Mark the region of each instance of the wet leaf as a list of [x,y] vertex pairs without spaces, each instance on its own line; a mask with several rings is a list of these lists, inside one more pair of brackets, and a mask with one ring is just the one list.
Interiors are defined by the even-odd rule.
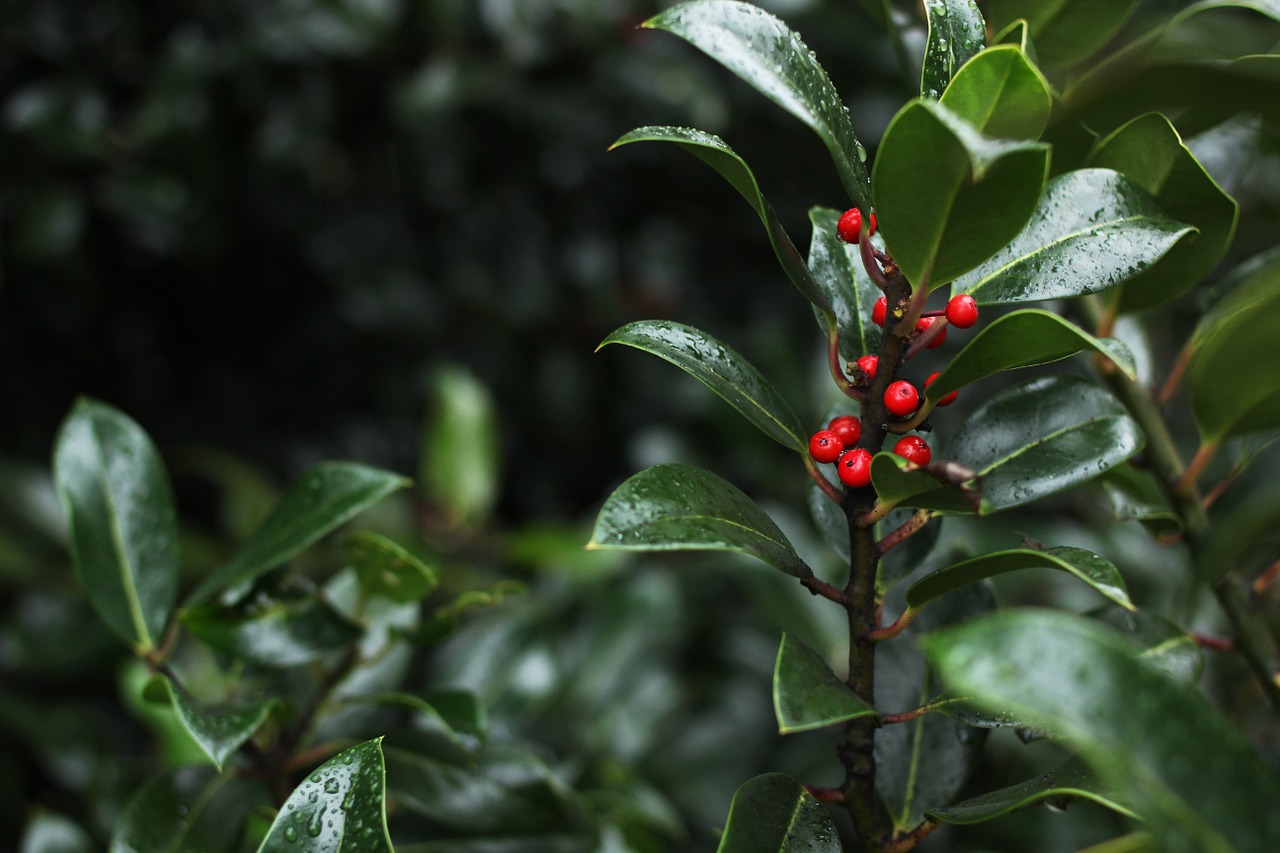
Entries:
[[1049,85],[1037,68],[1029,61],[1024,52],[1014,45],[995,45],[976,56],[960,69],[941,99],[942,104],[971,123],[986,136],[1001,138],[1038,139],[1048,123],[1054,105]]
[[968,799],[944,808],[930,810],[927,814],[937,820],[953,824],[975,824],[998,818],[1012,811],[1040,803],[1053,803],[1072,798],[1088,799],[1126,816],[1134,816],[1081,760],[1074,758],[1033,779]]
[[439,581],[434,571],[416,556],[391,539],[370,531],[361,531],[348,538],[344,544],[347,555],[359,578],[361,589],[365,595],[386,597],[398,602],[418,601],[429,595],[438,585]]
[[[874,188],[877,213],[888,251],[913,285],[937,288],[977,266],[1015,237],[1031,216],[1047,176],[1049,147],[1038,142],[999,140],[982,135],[973,125],[937,102],[917,98],[899,111],[885,132],[874,167]],[[974,210],[984,210],[984,216],[971,215]]]
[[864,716],[876,715],[876,710],[857,695],[833,673],[818,653],[795,637],[784,634],[776,659],[773,683],[773,702],[780,733],[785,734],[816,729]]
[[824,806],[806,792],[795,779],[780,773],[770,773],[753,778],[739,787],[734,796],[724,831],[717,849],[718,853],[840,853],[843,849],[836,829]]
[[844,106],[817,58],[783,22],[755,5],[727,0],[707,0],[675,6],[651,18],[643,26],[664,30],[682,38],[703,51],[813,130],[827,147],[846,192],[855,205],[869,213],[870,189],[864,161],[867,154],[857,139]]
[[346,648],[361,637],[363,631],[322,599],[309,598],[294,602],[275,602],[249,609],[212,604],[188,608],[181,612],[181,621],[193,635],[214,648],[233,657],[268,667],[291,667],[313,662]]
[[115,822],[108,853],[151,853],[162,850],[180,850],[184,853],[238,853],[242,848],[241,838],[250,807],[268,802],[267,793],[261,786],[230,775],[219,775],[210,767],[187,766],[167,771],[140,788]]
[[1112,469],[1099,480],[1110,501],[1117,521],[1138,521],[1154,535],[1174,534],[1182,528],[1181,516],[1173,509],[1163,488],[1153,474],[1126,464]]
[[1130,17],[1137,5],[1138,0],[992,0],[988,6],[987,17],[993,29],[999,30],[1018,19],[1025,19],[1036,44],[1040,63],[1046,68],[1055,69],[1074,64],[1088,57],[1108,43]]
[[1032,720],[1069,742],[1110,789],[1124,792],[1125,801],[1165,843],[1159,849],[1184,849],[1187,842],[1199,849],[1265,853],[1280,844],[1280,814],[1271,805],[1280,800],[1280,783],[1261,763],[1253,746],[1194,689],[1189,689],[1140,659],[1131,641],[1096,621],[1055,611],[1011,611],[938,632],[924,640],[925,654],[951,687],[993,709],[1009,711]]
[[965,0],[927,0],[923,5],[927,20],[928,30],[922,67],[920,96],[937,100],[947,88],[959,70],[986,46],[986,30],[983,18],[975,3]]
[[872,460],[872,480],[880,502],[897,506],[930,509],[960,513],[973,513],[974,506],[970,498],[957,488],[941,483],[927,472],[893,453],[880,452]]
[[468,370],[454,365],[436,370],[431,382],[431,409],[423,424],[419,472],[423,490],[436,506],[442,509],[453,525],[477,525],[488,517],[500,491],[501,460],[497,405],[488,388]]
[[953,293],[969,293],[980,305],[1066,298],[1101,291],[1127,281],[1160,259],[1194,229],[1166,214],[1156,199],[1134,181],[1109,169],[1082,169],[1066,173],[1050,181],[1027,225],[1008,245],[954,283]]
[[[865,354],[879,352],[883,331],[871,322],[872,306],[884,294],[870,278],[862,264],[858,246],[842,242],[837,236],[836,225],[842,212],[830,208],[814,207],[809,212],[812,230],[808,261],[814,280],[824,292],[836,320],[842,357],[847,363]],[[820,323],[825,327],[825,318],[820,318]]]
[[807,452],[807,438],[802,424],[786,401],[757,369],[742,356],[718,340],[699,330],[676,322],[655,320],[627,324],[606,337],[598,349],[610,344],[624,344],[658,356],[679,367],[706,385],[767,435],[786,447],[801,453]]
[[777,525],[748,497],[736,487],[711,472],[685,464],[661,464],[637,473],[621,485],[606,501],[599,514],[588,548],[645,551],[674,550],[716,550],[749,554],[786,573],[801,578],[812,576],[812,570],[802,561]]
[[54,452],[54,479],[68,522],[72,556],[79,580],[91,605],[110,629],[142,654],[155,648],[172,612],[177,594],[179,563],[177,520],[169,479],[157,449],[140,426],[118,409],[89,398],[79,398],[61,427]]
[[227,761],[261,726],[279,702],[274,699],[248,704],[201,707],[181,688],[177,686],[165,675],[156,674],[144,690],[149,694],[157,689],[167,696],[181,725],[220,771]]

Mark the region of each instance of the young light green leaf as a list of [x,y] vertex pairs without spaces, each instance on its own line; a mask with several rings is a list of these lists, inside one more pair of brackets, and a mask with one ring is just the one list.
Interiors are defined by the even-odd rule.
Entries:
[[189,597],[189,604],[197,604],[230,587],[243,585],[290,559],[334,529],[386,496],[409,485],[408,479],[393,473],[349,462],[325,462],[313,467],[289,490],[270,515],[231,560],[202,581]]
[[807,452],[807,439],[804,435],[804,427],[787,402],[758,370],[742,356],[715,338],[695,328],[671,321],[654,320],[627,324],[606,337],[597,350],[609,344],[624,344],[658,356],[679,367],[703,383],[721,397],[768,436],[784,446],[801,453]]
[[1172,300],[1200,282],[1221,260],[1232,240],[1238,219],[1239,205],[1221,189],[1183,142],[1177,131],[1165,116],[1150,112],[1128,123],[1098,143],[1089,160],[1091,166],[1109,168],[1122,173],[1154,196],[1169,216],[1194,226],[1198,233],[1193,239],[1188,235],[1148,268],[1127,281],[1119,295],[1119,308],[1124,311],[1143,309]]
[[115,821],[108,853],[150,853],[154,851],[182,851],[186,853],[224,853],[240,849],[245,823],[251,808],[268,800],[267,793],[260,783],[250,782],[230,774],[220,775],[208,765],[179,767],[167,771],[141,787]]
[[974,126],[939,103],[918,98],[899,111],[885,132],[874,167],[874,187],[877,215],[889,252],[911,283],[934,289],[971,270],[1015,237],[1031,216],[1047,177],[1049,146],[1036,142],[992,139],[980,133]]
[[762,195],[753,173],[742,159],[717,136],[695,129],[665,126],[650,126],[636,129],[626,134],[614,143],[610,150],[629,143],[641,141],[664,141],[674,143],[705,162],[726,179],[753,208],[763,223],[779,263],[796,289],[823,314],[831,315],[832,308],[828,294],[814,279],[800,254],[778,219],[772,207]]
[[950,687],[990,708],[1013,712],[1060,736],[1073,746],[1111,790],[1123,791],[1126,803],[1157,833],[1176,845],[1160,849],[1235,850],[1244,853],[1266,853],[1280,844],[1280,813],[1271,806],[1280,799],[1280,783],[1259,760],[1255,748],[1195,691],[1141,660],[1130,640],[1095,621],[1053,610],[1009,611],[934,633],[923,642],[926,655]]
[[168,476],[154,444],[140,426],[121,411],[94,399],[80,398],[61,427],[54,452],[54,480],[67,518],[73,562],[86,596],[106,626],[142,654],[155,648],[173,610],[178,586],[179,552],[176,513]]
[[739,787],[734,796],[717,853],[840,853],[843,849],[836,828],[824,806],[815,799],[792,777],[779,773],[770,773],[753,778]]
[[380,738],[350,747],[314,771],[290,794],[259,848],[258,853],[373,853],[392,850],[386,824],[385,801],[385,770]]
[[969,293],[980,305],[1066,298],[1100,291],[1122,283],[1148,268],[1195,229],[1168,216],[1154,197],[1132,180],[1110,169],[1084,169],[1069,172],[1050,181],[1029,222],[1005,247],[954,283],[953,293]]
[[773,702],[780,733],[785,734],[816,729],[865,716],[877,715],[876,710],[836,677],[819,654],[801,641],[784,633],[777,655],[773,681]]
[[1126,816],[1135,817],[1134,813],[1121,803],[1113,792],[1097,778],[1096,774],[1078,758],[1074,758],[1033,779],[968,799],[945,808],[929,810],[926,814],[938,821],[960,825],[982,823],[1002,816],[1014,810],[1045,802],[1055,802],[1071,798],[1087,799]]
[[146,690],[160,689],[165,693],[184,729],[220,771],[227,761],[261,726],[278,703],[276,698],[250,704],[200,708],[184,690],[162,674],[155,674]]
[[921,97],[937,100],[952,81],[959,69],[986,47],[986,32],[985,23],[976,4],[967,0],[927,0],[923,5],[929,25],[922,68],[920,92]]
[[941,98],[942,104],[971,123],[982,133],[996,138],[1038,139],[1048,123],[1053,105],[1052,93],[1048,83],[1022,50],[1013,45],[995,45],[969,60],[958,72]]
[[685,464],[661,464],[637,473],[621,485],[606,501],[599,514],[588,548],[643,551],[680,550],[716,550],[749,554],[786,573],[802,579],[814,575],[782,532],[757,504],[731,484],[711,472]]
[[439,584],[435,571],[420,559],[395,541],[371,531],[360,531],[348,538],[344,544],[348,558],[357,573],[363,593],[370,596],[382,596],[398,602],[419,601],[431,593]]
[[941,482],[927,471],[892,453],[880,452],[873,457],[871,469],[873,484],[880,502],[897,506],[929,509],[957,513],[972,513],[975,508],[976,493],[967,494],[958,488]]
[[1138,0],[992,0],[988,7],[987,16],[994,29],[999,30],[1018,19],[1026,20],[1037,47],[1040,62],[1044,67],[1054,69],[1071,65],[1085,59],[1104,46],[1126,22],[1136,8]]
[[454,525],[476,525],[486,518],[497,499],[500,486],[500,441],[496,404],[487,387],[465,368],[450,366],[436,371],[431,384],[432,407],[423,424],[420,459],[420,475],[423,489]]
[[[816,283],[824,292],[835,318],[843,360],[851,361],[865,354],[879,352],[883,333],[871,320],[872,307],[883,293],[871,279],[861,261],[858,247],[841,241],[835,229],[841,212],[830,208],[814,207],[809,210],[812,233],[808,259],[808,267]],[[820,326],[826,331],[826,318],[819,317]]]
[[1122,404],[1105,390],[1079,377],[1063,375],[1038,378],[997,392],[967,419],[949,453],[958,463],[979,473],[982,498],[979,514],[984,515],[1021,505],[1084,483],[1125,461],[1144,446],[1145,438]]
[[700,49],[813,130],[826,145],[849,198],[866,213],[870,210],[870,188],[864,164],[866,153],[856,137],[848,115],[833,85],[813,54],[793,31],[777,18],[754,5],[728,0],[702,0],[674,6],[651,18],[643,25],[675,34]]
[[296,602],[275,602],[246,611],[242,608],[208,604],[184,609],[180,616],[183,625],[196,637],[224,654],[262,666],[283,668],[311,663],[345,648],[359,639],[363,631],[322,599],[309,598]]

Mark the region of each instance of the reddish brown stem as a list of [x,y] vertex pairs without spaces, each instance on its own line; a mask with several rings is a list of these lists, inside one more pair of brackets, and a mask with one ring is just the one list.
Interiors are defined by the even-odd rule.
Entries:
[[810,785],[807,784],[803,786],[807,792],[816,799],[821,802],[831,804],[842,804],[846,801],[844,794],[840,789],[829,787]]
[[845,606],[848,600],[846,595],[841,589],[814,576],[802,578],[800,582],[814,595],[822,597]]
[[875,250],[870,241],[870,229],[864,229],[860,235],[859,244],[860,255],[865,271],[880,290],[885,290],[888,285],[885,274],[882,270],[877,260],[877,255],[885,258],[887,267],[892,265],[891,260]]
[[941,825],[940,823],[932,820],[926,819],[914,829],[909,832],[895,836],[885,845],[879,848],[878,853],[904,853],[911,850]]
[[807,453],[804,457],[806,468],[814,482],[827,497],[838,504],[843,501],[843,492],[826,478],[818,468],[816,463]]
[[1230,653],[1237,651],[1235,643],[1232,639],[1197,633],[1193,633],[1190,635],[1198,646],[1219,652]]
[[883,725],[892,725],[912,721],[934,710],[931,706],[926,705],[909,711],[896,714],[887,714],[881,715],[880,720]]
[[1157,397],[1157,403],[1162,406],[1167,405],[1175,394],[1191,358],[1192,350],[1190,339],[1180,352]]
[[1200,446],[1192,459],[1186,467],[1174,488],[1174,496],[1189,496],[1195,494],[1196,485],[1199,478],[1219,448],[1219,443],[1212,441],[1204,441]]
[[908,607],[891,625],[879,628],[869,633],[868,639],[873,642],[880,642],[898,636],[918,615],[918,609]]
[[1262,595],[1277,578],[1280,574],[1280,559],[1273,563],[1254,580],[1252,587],[1255,594]]
[[933,517],[932,510],[922,509],[913,514],[909,520],[878,541],[876,547],[879,554],[883,555],[891,549],[926,527]]
[[827,343],[827,360],[830,373],[835,384],[846,396],[860,402],[864,399],[863,393],[848,379],[841,365],[838,330],[834,323],[828,328]]

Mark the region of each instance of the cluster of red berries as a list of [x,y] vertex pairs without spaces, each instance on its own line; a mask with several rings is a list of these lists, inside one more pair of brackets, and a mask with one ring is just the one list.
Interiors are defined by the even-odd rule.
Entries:
[[[834,418],[827,427],[814,433],[809,439],[809,453],[819,463],[836,463],[837,475],[842,483],[851,488],[861,488],[870,484],[872,455],[870,451],[855,446],[861,436],[861,423],[856,417],[846,415]],[[899,440],[894,447],[895,453],[918,465],[927,464],[931,458],[931,450],[926,442],[917,436],[908,436]]]

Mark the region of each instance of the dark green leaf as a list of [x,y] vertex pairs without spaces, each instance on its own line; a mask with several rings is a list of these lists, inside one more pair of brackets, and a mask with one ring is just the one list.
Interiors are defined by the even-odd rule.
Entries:
[[1124,282],[1151,266],[1194,229],[1169,217],[1154,198],[1137,183],[1114,171],[1105,169],[1085,169],[1069,172],[1050,181],[1028,224],[1008,245],[953,284],[953,293],[970,293],[980,305],[1066,298],[1100,291]]
[[235,658],[270,667],[288,667],[310,663],[345,648],[359,639],[363,632],[322,599],[310,598],[299,602],[273,603],[247,610],[241,608],[210,604],[185,609],[181,615],[182,622],[191,633],[212,647]]
[[1249,498],[1214,517],[1212,526],[1197,556],[1197,571],[1200,578],[1206,581],[1215,581],[1231,570],[1241,575],[1252,574],[1272,562],[1280,551],[1280,487],[1273,483],[1250,493]]
[[968,62],[955,77],[941,99],[941,103],[972,124],[983,134],[999,138],[1038,139],[1048,123],[1053,105],[1053,98],[1048,83],[1022,50],[1012,45],[998,45],[987,49]]
[[158,851],[182,851],[186,853],[238,853],[242,848],[241,838],[249,809],[268,800],[265,792],[257,785],[230,775],[218,775],[211,767],[182,767],[170,770],[149,782],[137,792],[116,821],[109,849],[110,853],[154,853]]
[[385,810],[385,770],[380,738],[350,747],[314,771],[288,796],[257,853],[343,853],[359,851],[392,851],[392,846],[387,832]]
[[345,546],[348,558],[358,574],[362,591],[365,595],[386,597],[398,602],[418,601],[427,596],[436,588],[439,582],[435,572],[421,560],[393,540],[371,531],[361,531],[346,539]]
[[437,371],[432,381],[432,408],[423,425],[420,470],[423,490],[455,525],[478,524],[486,518],[497,498],[500,484],[500,439],[496,404],[487,387],[468,371],[458,367],[446,367]]
[[1135,520],[1141,523],[1155,535],[1174,534],[1182,527],[1180,516],[1172,507],[1166,492],[1151,472],[1139,470],[1128,464],[1118,466],[1105,474],[1099,481],[1109,498],[1117,521]]
[[1127,635],[1136,643],[1140,658],[1192,690],[1198,685],[1203,669],[1203,653],[1195,638],[1170,620],[1150,610],[1130,610],[1114,605],[1108,605],[1091,611],[1086,615],[1105,623]]
[[165,675],[156,674],[147,689],[149,693],[153,686],[163,690],[168,697],[179,721],[195,742],[220,771],[226,762],[263,724],[277,703],[274,699],[243,705],[226,705],[211,707],[198,707],[195,701]]
[[773,702],[780,733],[785,734],[820,728],[864,716],[876,715],[876,711],[833,674],[820,655],[804,643],[784,633],[776,660],[773,683]]
[[1088,799],[1127,816],[1135,816],[1110,791],[1082,761],[1074,758],[1033,779],[962,801],[946,808],[930,810],[927,814],[940,821],[953,824],[975,824],[998,818],[1014,810],[1040,803],[1056,803],[1071,798]]
[[[390,707],[400,707],[412,712],[411,736],[415,750],[441,759],[464,763],[468,762],[478,742],[456,730],[431,700],[411,694],[405,693],[383,693],[369,696],[359,695],[347,701],[351,704],[369,704]],[[394,739],[398,743],[408,738],[410,734],[403,734]]]
[[1074,376],[1051,376],[1013,386],[995,394],[967,419],[950,451],[955,461],[981,474],[982,503],[979,512],[983,515],[1027,503],[1085,482],[1125,461],[1144,446],[1145,438],[1119,401],[1098,386]]
[[808,491],[808,503],[811,516],[820,534],[841,560],[847,564],[849,557],[849,527],[843,509],[815,485],[811,485]]
[[951,687],[991,708],[1012,711],[1055,733],[1075,747],[1110,789],[1119,791],[1155,834],[1180,837],[1201,850],[1272,851],[1280,842],[1280,812],[1272,807],[1280,798],[1280,784],[1259,760],[1254,746],[1199,695],[1138,658],[1131,641],[1095,621],[1054,611],[1011,611],[936,633],[924,640],[925,653]]
[[864,163],[866,153],[857,139],[844,106],[821,65],[797,35],[777,18],[754,5],[726,0],[705,0],[674,6],[650,19],[644,26],[669,31],[699,48],[817,133],[829,151],[846,192],[855,205],[869,213],[869,184]]
[[176,514],[168,476],[154,444],[138,424],[116,408],[88,398],[79,399],[63,424],[54,447],[54,478],[68,521],[72,555],[81,585],[100,618],[120,637],[142,654],[155,648],[172,612],[177,592],[179,561]]
[[908,279],[917,286],[939,287],[973,268],[1014,238],[1031,217],[1047,176],[1049,147],[1037,142],[992,139],[981,134],[973,125],[936,102],[918,99],[907,104],[892,121],[884,135],[874,167],[874,187],[877,214],[889,252]]
[[986,46],[986,32],[985,23],[976,4],[967,0],[927,0],[923,5],[929,25],[922,68],[920,96],[937,100],[941,96],[961,68]]
[[624,344],[658,356],[676,365],[706,385],[730,404],[767,435],[784,446],[801,453],[807,452],[807,439],[803,426],[788,403],[749,361],[720,341],[694,328],[671,321],[643,321],[627,324],[606,337],[599,347],[611,344]]
[[834,825],[824,806],[806,792],[795,779],[780,773],[770,773],[756,777],[745,783],[736,791],[717,853],[840,853],[843,849]]
[[230,587],[243,585],[292,558],[331,531],[391,493],[410,485],[410,480],[393,473],[349,462],[326,462],[311,468],[286,494],[271,514],[230,561],[199,583],[188,602],[195,605]]
[[992,0],[988,7],[987,16],[993,28],[999,30],[1018,19],[1026,19],[1037,47],[1040,63],[1047,68],[1060,68],[1083,60],[1105,45],[1126,22],[1137,5],[1138,0]]
[[662,464],[642,471],[628,479],[607,499],[598,516],[588,548],[648,551],[671,550],[717,550],[749,554],[788,574],[802,578],[812,576],[812,571],[799,557],[780,529],[754,502],[733,485],[706,470],[683,464]]
[[959,489],[940,482],[927,472],[893,453],[880,452],[872,460],[872,478],[879,500],[886,504],[962,513],[973,512],[975,502]]
[[[872,307],[883,293],[870,278],[861,261],[858,246],[842,242],[837,235],[836,226],[841,212],[830,208],[814,207],[809,210],[812,232],[808,262],[814,280],[824,292],[836,320],[842,357],[846,361],[854,360],[864,354],[879,352],[883,331],[871,322]],[[825,329],[826,319],[820,316],[820,323]]]

